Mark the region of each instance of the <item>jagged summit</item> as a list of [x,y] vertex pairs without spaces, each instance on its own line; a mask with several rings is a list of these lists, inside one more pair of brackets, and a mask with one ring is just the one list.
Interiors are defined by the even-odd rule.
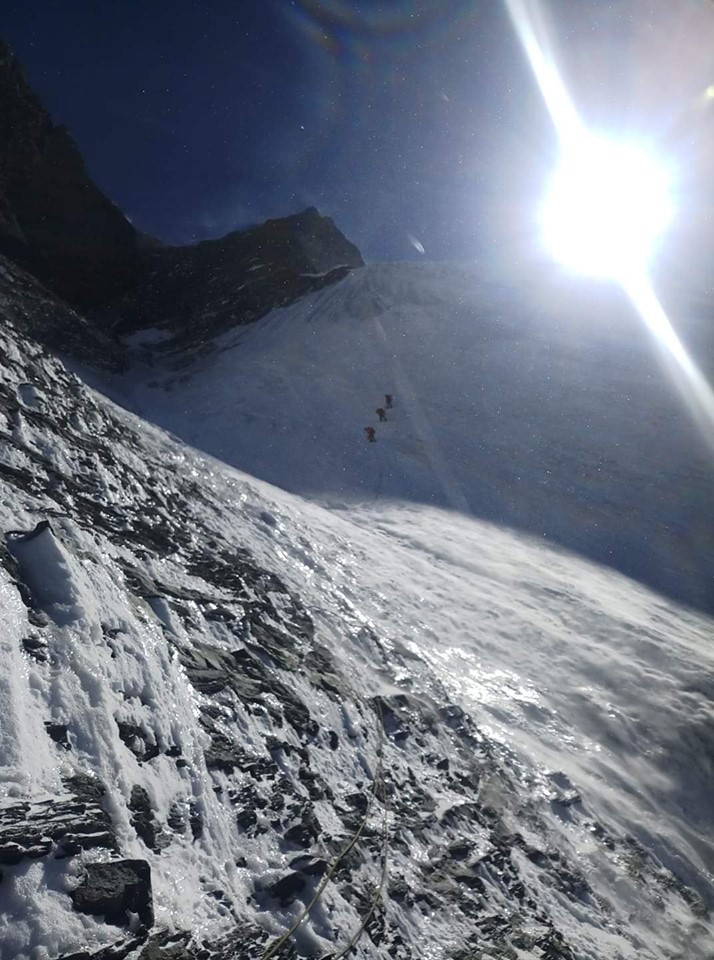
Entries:
[[[346,271],[363,263],[359,250],[341,233],[332,220],[311,207],[299,213],[231,233],[222,238],[185,246],[169,246],[136,231],[119,209],[93,184],[78,150],[64,126],[56,126],[29,85],[7,44],[0,44],[0,253],[24,268],[73,307],[88,311],[95,326],[114,335],[145,326],[149,315],[153,326],[170,326],[180,346],[198,344],[232,326],[247,323],[343,276]],[[35,325],[34,335],[42,338],[40,325]]]
[[231,233],[222,238],[179,247],[153,247],[143,251],[144,270],[138,286],[103,312],[102,321],[123,334],[148,326],[166,329],[171,336],[165,345],[175,349],[202,344],[231,327],[253,322],[275,308],[290,304],[305,294],[332,283],[363,263],[359,250],[341,233],[332,220],[311,207],[302,212]]

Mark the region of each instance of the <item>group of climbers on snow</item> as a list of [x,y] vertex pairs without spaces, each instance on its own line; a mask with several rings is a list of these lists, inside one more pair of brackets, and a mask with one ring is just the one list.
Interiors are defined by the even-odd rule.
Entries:
[[[380,422],[387,422],[386,410],[393,408],[393,394],[385,394],[385,402],[384,407],[380,406],[375,410]],[[376,442],[376,429],[372,426],[366,426],[364,429],[366,436],[368,442]]]

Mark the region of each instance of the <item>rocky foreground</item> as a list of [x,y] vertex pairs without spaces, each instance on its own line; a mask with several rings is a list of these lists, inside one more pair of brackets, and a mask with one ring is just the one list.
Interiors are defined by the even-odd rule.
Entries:
[[244,543],[286,534],[280,516],[243,478],[228,474],[104,401],[17,329],[7,315],[0,337],[1,481],[2,737],[0,741],[0,958],[14,958],[222,958],[355,956],[405,958],[574,958],[586,955],[566,915],[607,931],[616,956],[661,956],[631,938],[623,912],[584,876],[575,850],[554,832],[552,823],[576,824],[587,831],[616,883],[659,909],[663,925],[675,924],[695,957],[708,922],[707,898],[660,863],[632,837],[615,835],[593,815],[566,775],[551,778],[547,806],[530,803],[524,770],[506,748],[487,737],[410,652],[381,638],[379,628],[350,610],[318,631],[310,602],[288,589],[279,573],[288,558],[276,544],[272,570],[257,562]]

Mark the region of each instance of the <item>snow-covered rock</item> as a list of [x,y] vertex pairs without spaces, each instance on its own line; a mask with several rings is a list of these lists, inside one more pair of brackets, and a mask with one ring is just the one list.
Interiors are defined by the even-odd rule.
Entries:
[[712,677],[711,620],[670,603],[619,575],[482,521],[441,509],[376,502],[334,512],[251,478],[187,447],[95,394],[7,321],[0,333],[1,492],[0,670],[0,956],[2,960],[74,958],[294,957],[423,958],[705,958],[712,942]]

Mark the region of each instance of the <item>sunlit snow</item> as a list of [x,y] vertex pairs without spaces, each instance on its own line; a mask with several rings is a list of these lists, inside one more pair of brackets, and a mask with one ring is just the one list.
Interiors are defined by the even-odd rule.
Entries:
[[[488,831],[458,837],[458,810],[471,803],[489,812],[513,847],[511,857],[538,910],[524,906],[534,944],[547,919],[579,959],[705,958],[714,934],[708,907],[714,902],[711,738],[714,727],[712,620],[617,573],[551,544],[523,521],[527,493],[542,508],[576,502],[544,484],[554,455],[592,475],[596,445],[570,432],[562,445],[567,416],[536,437],[529,406],[537,389],[548,412],[574,402],[573,385],[587,366],[578,335],[561,317],[553,337],[552,366],[523,335],[523,326],[539,326],[538,314],[514,315],[503,291],[493,290],[481,316],[461,290],[435,271],[414,297],[410,272],[377,269],[234,334],[185,381],[166,368],[156,372],[159,386],[133,395],[138,406],[192,440],[285,484],[289,493],[186,446],[88,391],[66,436],[20,409],[2,461],[9,470],[50,463],[59,477],[90,473],[119,536],[107,537],[77,506],[58,509],[51,486],[0,500],[0,517],[22,582],[30,585],[45,622],[46,664],[21,654],[23,639],[36,632],[10,572],[0,568],[3,736],[0,742],[0,804],[55,796],[68,769],[77,767],[108,784],[107,807],[123,852],[150,862],[157,924],[214,939],[248,918],[277,937],[294,922],[304,901],[267,910],[261,897],[296,855],[277,842],[266,812],[257,811],[266,832],[250,835],[237,826],[227,774],[205,765],[207,734],[198,721],[202,696],[190,683],[175,650],[233,651],[238,640],[214,611],[239,601],[226,590],[211,589],[185,558],[246,549],[265,570],[277,573],[310,614],[317,639],[352,686],[351,699],[340,703],[298,668],[289,678],[322,728],[310,747],[311,765],[337,799],[315,801],[324,831],[342,838],[335,805],[379,769],[378,738],[363,705],[374,695],[411,697],[434,722],[402,740],[386,727],[383,767],[402,789],[418,778],[432,804],[408,816],[427,822],[426,841],[412,839],[410,820],[385,807],[390,875],[407,887],[459,837],[480,859],[493,852]],[[82,864],[106,856],[100,849],[70,860],[28,861],[6,868],[0,903],[0,957],[35,960],[115,942],[122,931],[67,907]],[[648,445],[641,404],[663,394],[662,384],[632,399],[631,416],[616,421],[647,459],[589,491],[579,515],[593,532],[628,484],[632,513],[617,515],[630,537],[652,533],[652,504],[680,468],[691,477],[692,459],[662,474],[672,457]],[[473,922],[455,910],[389,901],[384,911],[387,928],[397,929],[414,956],[448,960],[476,933]],[[4,339],[3,389],[19,394],[34,363],[33,405],[59,418],[71,385],[60,365]],[[300,956],[322,956],[344,943],[360,921],[360,910],[336,885],[295,933]],[[162,821],[177,801],[203,815],[203,836],[177,835],[161,853],[148,850],[131,823],[127,805],[134,785],[142,784]],[[465,755],[446,734],[467,714],[481,731],[470,749],[482,768],[465,796],[441,785],[443,764],[458,769]],[[277,733],[269,714],[236,709],[234,720],[249,751]],[[159,754],[141,764],[119,737],[117,721],[142,724]],[[182,549],[153,554],[139,547],[139,523],[179,531]],[[491,918],[514,916],[514,904],[495,872],[486,872],[483,898]],[[388,391],[396,401],[373,449],[360,433]],[[44,720],[68,723],[71,751],[63,751],[43,734]],[[632,333],[602,325],[596,338],[619,351]],[[362,940],[354,952],[359,960],[387,959],[387,948]],[[508,955],[537,960],[544,952],[519,940]],[[690,458],[697,437],[683,429],[674,448]],[[97,437],[111,438],[111,463],[92,452]],[[48,513],[53,533],[21,539]],[[625,372],[602,370],[603,382],[626,384]],[[594,437],[613,429],[592,410]],[[384,298],[395,287],[407,294],[400,309]],[[283,774],[297,780],[289,755],[278,753]],[[377,885],[380,863],[367,860],[362,870]],[[339,750],[322,741],[328,728],[339,732]],[[292,601],[276,587],[273,613]],[[635,486],[641,475],[651,477],[654,494]],[[383,823],[375,809],[369,824],[378,837]],[[177,747],[186,763],[179,767],[167,753]]]

